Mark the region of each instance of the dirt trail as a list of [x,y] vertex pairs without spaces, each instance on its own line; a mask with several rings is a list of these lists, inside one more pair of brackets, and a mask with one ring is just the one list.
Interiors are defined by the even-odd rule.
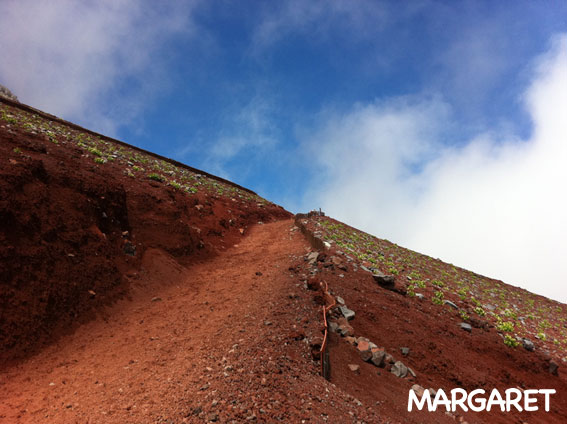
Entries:
[[[355,407],[349,397],[330,385],[317,375],[319,363],[312,361],[310,341],[320,336],[319,311],[289,266],[302,263],[307,244],[302,235],[292,230],[292,220],[252,227],[250,235],[239,244],[212,260],[185,269],[160,250],[149,250],[144,257],[142,271],[131,276],[136,280],[130,301],[124,300],[105,311],[104,316],[77,329],[74,334],[62,338],[39,354],[3,373],[0,382],[0,422],[13,423],[18,422],[91,423],[196,422],[240,420],[284,421],[326,416],[325,402],[330,397],[347,405],[337,418],[354,419],[348,412]],[[309,394],[303,399],[287,399],[290,391]]]

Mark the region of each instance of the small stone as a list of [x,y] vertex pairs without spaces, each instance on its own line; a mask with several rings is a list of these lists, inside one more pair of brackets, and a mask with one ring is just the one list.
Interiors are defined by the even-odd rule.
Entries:
[[470,324],[466,323],[460,323],[459,325],[461,329],[470,333],[471,331],[472,333],[472,326]]
[[332,322],[329,323],[329,331],[333,333],[334,333],[338,332],[339,328],[339,326],[337,322],[332,321]]
[[338,308],[342,311],[341,312],[346,319],[350,321],[350,320],[354,319],[356,313],[345,306],[343,305]]
[[411,391],[412,390],[415,392],[419,399],[421,399],[425,391],[425,389],[421,386],[417,384],[415,384],[411,387]]
[[453,308],[458,310],[459,309],[457,305],[449,300],[444,300],[444,304],[449,306]]
[[356,344],[356,340],[355,338],[351,336],[347,336],[346,338],[345,336],[345,341],[352,345],[355,345]]
[[154,297],[150,300],[153,302],[157,302],[163,300],[159,297]]
[[409,355],[410,351],[411,350],[407,347],[402,347],[400,350],[402,355],[405,357]]
[[529,351],[534,351],[535,349],[535,347],[532,341],[528,339],[525,338],[521,340],[524,348]]
[[408,368],[401,361],[397,361],[392,367],[390,371],[391,373],[400,378],[404,378],[407,376],[408,372]]
[[558,374],[558,365],[555,361],[551,360],[549,364],[549,370],[550,374],[557,376]]
[[349,369],[353,372],[358,372],[360,367],[358,366],[360,365],[352,364],[348,364]]
[[425,296],[421,293],[417,293],[416,292],[415,297],[420,300],[424,300],[425,298]]
[[207,416],[209,422],[217,422],[218,420],[218,414],[216,413],[212,413],[208,414],[208,418]]
[[337,295],[336,300],[339,305],[345,305],[345,302],[343,298],[339,296],[338,297]]

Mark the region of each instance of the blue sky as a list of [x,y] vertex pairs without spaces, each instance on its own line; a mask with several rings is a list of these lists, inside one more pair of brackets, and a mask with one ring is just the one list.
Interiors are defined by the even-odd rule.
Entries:
[[567,1],[291,1],[269,2],[191,1],[161,2],[128,0],[89,2],[65,0],[46,2],[4,0],[0,5],[0,80],[24,102],[109,135],[231,179],[294,212],[320,207],[343,221],[397,243],[566,302],[567,273],[564,269],[567,205],[564,194],[567,133],[560,111],[567,110]]

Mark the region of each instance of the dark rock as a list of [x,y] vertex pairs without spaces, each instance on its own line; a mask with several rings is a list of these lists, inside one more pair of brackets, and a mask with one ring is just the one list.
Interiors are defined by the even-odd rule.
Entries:
[[391,373],[400,378],[404,378],[406,377],[408,373],[408,369],[406,365],[404,365],[401,361],[397,361],[392,367],[390,371]]
[[471,331],[472,333],[472,326],[470,324],[466,323],[460,323],[459,325],[461,329],[470,333]]
[[549,364],[549,372],[553,375],[557,376],[558,374],[558,365],[555,361],[551,360]]
[[132,256],[135,256],[136,252],[136,248],[134,244],[133,245],[130,241],[126,241],[124,244],[123,250],[125,254]]
[[374,279],[379,285],[383,287],[391,290],[395,288],[395,277],[391,275],[386,275],[378,270],[374,270],[372,277],[374,278]]
[[262,272],[258,271],[254,274],[257,276],[262,276],[263,275]]
[[535,346],[531,340],[525,338],[521,340],[524,348],[529,351],[533,351],[535,350]]
[[372,353],[372,356],[370,360],[375,366],[380,367],[384,367],[385,363],[385,360],[386,352],[382,350],[379,350]]

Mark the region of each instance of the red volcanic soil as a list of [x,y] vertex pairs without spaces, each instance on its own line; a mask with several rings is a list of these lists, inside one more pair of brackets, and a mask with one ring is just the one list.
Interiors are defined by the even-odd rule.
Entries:
[[[195,177],[161,163],[150,169],[151,161],[124,150],[112,157],[115,146],[89,141],[76,129],[48,125],[52,132],[39,131],[43,124],[4,106],[0,121],[0,360],[0,423],[180,423],[184,422],[479,423],[567,423],[567,378],[560,364],[558,375],[549,374],[549,358],[540,353],[506,347],[493,327],[473,328],[471,333],[461,330],[455,310],[381,288],[359,264],[334,248],[322,248],[317,261],[306,260],[314,238],[304,237],[284,209],[238,187],[203,176]],[[407,412],[408,392],[413,383],[437,389],[554,388],[550,412],[473,413]],[[356,336],[366,337],[414,370],[417,377],[397,378],[388,370],[363,361],[355,346],[336,333],[329,333],[330,379],[321,378],[319,350],[323,340],[323,303],[322,282],[327,282],[331,295],[340,296],[357,315],[350,323]],[[328,320],[336,321],[341,312],[333,307]],[[410,348],[407,357],[399,349]],[[315,231],[315,220],[307,226]],[[189,181],[201,181],[190,188]]]

